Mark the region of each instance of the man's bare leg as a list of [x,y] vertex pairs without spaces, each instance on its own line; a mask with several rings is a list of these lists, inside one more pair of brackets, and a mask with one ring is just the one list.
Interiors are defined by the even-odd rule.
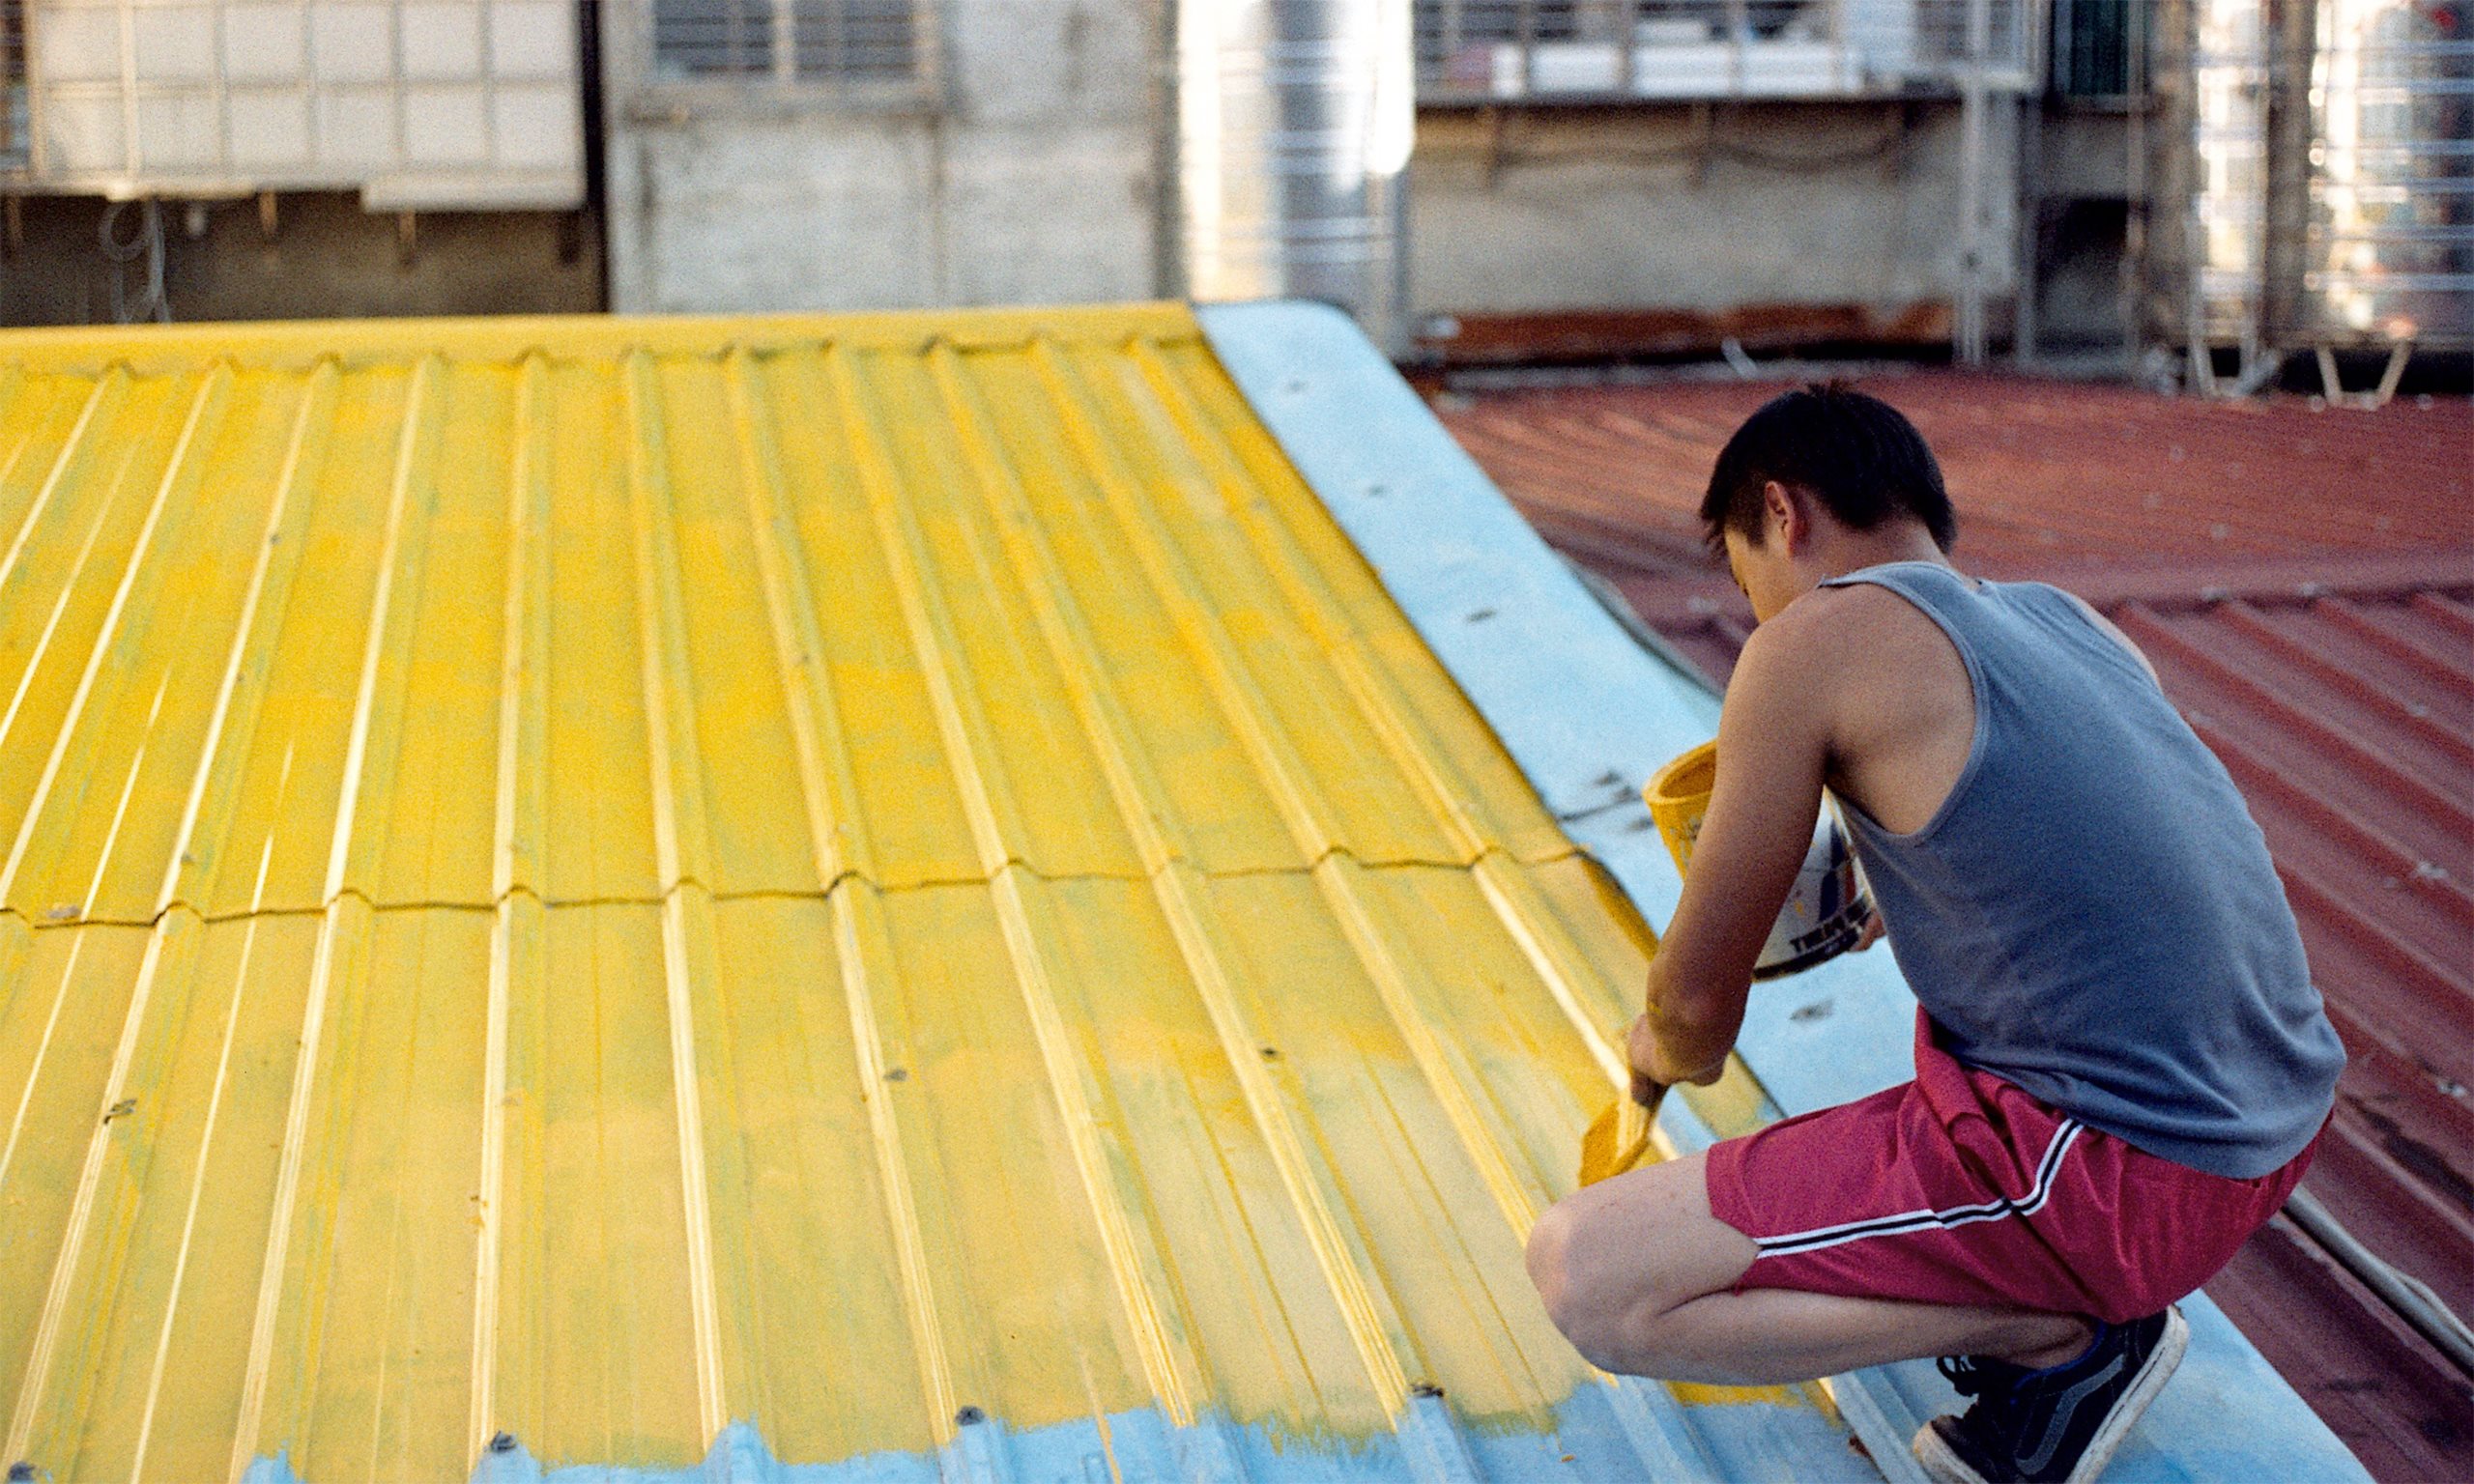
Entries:
[[1731,1290],[1757,1255],[1753,1241],[1711,1213],[1700,1155],[1621,1176],[1574,1193],[1542,1216],[1528,1244],[1529,1270],[1556,1325],[1592,1362],[1609,1371],[1671,1380],[1746,1384],[1799,1381],[1897,1360],[1946,1355],[1980,1354],[2036,1368],[2072,1359],[2091,1343],[2091,1325],[2074,1316],[2028,1310],[1952,1306],[1830,1296],[1780,1289]]

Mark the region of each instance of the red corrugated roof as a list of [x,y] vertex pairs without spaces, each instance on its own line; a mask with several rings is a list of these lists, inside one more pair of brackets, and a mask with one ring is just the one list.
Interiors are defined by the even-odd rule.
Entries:
[[[2322,989],[2351,1054],[2333,1130],[2307,1184],[2373,1251],[2432,1286],[2459,1314],[2474,1314],[2474,402],[2421,399],[2373,413],[2319,409],[2296,398],[2208,405],[2112,387],[1921,372],[1868,385],[1910,414],[1936,448],[1961,515],[1960,561],[1995,577],[2038,577],[2070,587],[2102,608],[2150,655],[2171,694],[2241,785],[2277,859]],[[1703,548],[1695,510],[1713,457],[1731,430],[1778,385],[1682,384],[1439,397],[1444,421],[1551,541],[1611,582],[1653,626],[1720,680],[1752,623],[1748,608]],[[2282,1219],[2251,1242],[2209,1291],[2376,1475],[2402,1479],[2474,1476],[2474,1397],[2461,1374]]]

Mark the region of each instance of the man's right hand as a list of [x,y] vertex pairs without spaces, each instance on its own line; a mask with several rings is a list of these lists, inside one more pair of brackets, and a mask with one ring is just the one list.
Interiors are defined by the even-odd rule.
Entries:
[[1723,1052],[1714,1065],[1677,1075],[1679,1070],[1668,1066],[1650,1017],[1645,1014],[1635,1019],[1627,1035],[1627,1061],[1630,1069],[1631,1098],[1644,1105],[1650,1105],[1666,1088],[1680,1081],[1705,1086],[1717,1080],[1724,1069]]

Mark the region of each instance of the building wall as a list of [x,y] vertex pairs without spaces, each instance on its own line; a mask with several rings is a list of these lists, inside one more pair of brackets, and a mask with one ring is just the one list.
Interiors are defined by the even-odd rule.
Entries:
[[[601,307],[600,234],[588,212],[446,212],[417,214],[408,243],[395,214],[369,214],[353,192],[280,194],[271,235],[255,199],[162,204],[164,299],[177,321],[591,312]],[[101,324],[112,319],[112,274],[119,273],[129,300],[144,287],[144,257],[122,267],[105,258],[97,239],[106,203],[95,196],[28,196],[18,203],[14,240],[0,242],[0,326]],[[133,239],[138,223],[133,206],[114,225],[123,243]]]
[[[1159,178],[1165,95],[1157,74],[1164,0],[949,0],[940,7],[947,73],[941,106],[895,110],[700,91],[691,103],[633,76],[626,47],[611,46],[607,132],[612,308],[626,311],[711,311],[1093,300],[1148,297],[1175,287]],[[1858,304],[1890,310],[1954,300],[1959,286],[1959,109],[1948,101],[1424,111],[1410,185],[1410,295],[1417,314],[1734,307],[1773,304]],[[2010,292],[2017,148],[1999,106],[1987,155],[1995,297]]]
[[[1960,117],[1956,104],[1882,102],[1422,111],[1411,174],[1412,301],[1419,315],[1643,309],[1715,310],[1767,304],[1855,304],[1885,309],[1954,299],[1960,285]],[[1995,296],[2009,294],[2017,153],[2008,114],[1997,104],[1986,151]]]
[[623,311],[732,311],[1108,300],[1147,298],[1161,291],[1155,67],[1159,0],[970,0],[941,6],[947,81],[941,106],[900,109],[750,96],[734,100],[700,88],[695,104],[672,107],[626,71],[625,50],[613,46],[607,132],[612,308]]
[[2130,189],[2131,119],[2123,110],[2063,104],[2042,115],[2033,196],[2037,199],[2038,331],[2040,348],[2057,352],[2098,351],[2122,346],[2126,329],[2124,257]]

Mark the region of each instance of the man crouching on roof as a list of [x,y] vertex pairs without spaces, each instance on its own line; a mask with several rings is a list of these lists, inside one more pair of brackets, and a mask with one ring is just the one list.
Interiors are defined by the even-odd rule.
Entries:
[[1556,1325],[1590,1360],[1611,1371],[1699,1382],[1770,1384],[1932,1356],[1971,1406],[1921,1428],[1913,1448],[1932,1475],[1948,1481],[2092,1480],[2180,1359],[2189,1332],[2173,1302],[2206,1281],[2280,1206],[2309,1164],[2345,1054],[2324,1013],[2262,838],[2226,772],[2166,699],[2143,655],[2086,604],[2049,585],[1976,581],[1947,561],[1955,522],[1934,455],[1909,421],[1882,401],[1831,385],[1780,395],[1747,420],[1720,453],[1700,513],[1758,618],[1724,698],[1714,786],[1679,907],[1650,968],[1646,1012],[1629,1034],[1635,1088],[1714,1081],[1741,1025],[1752,966],[1810,842],[1824,787],[1840,799],[1895,956],[1919,1002],[1913,1082],[1585,1188],[1549,1210],[1529,1241],[1529,1270]]

